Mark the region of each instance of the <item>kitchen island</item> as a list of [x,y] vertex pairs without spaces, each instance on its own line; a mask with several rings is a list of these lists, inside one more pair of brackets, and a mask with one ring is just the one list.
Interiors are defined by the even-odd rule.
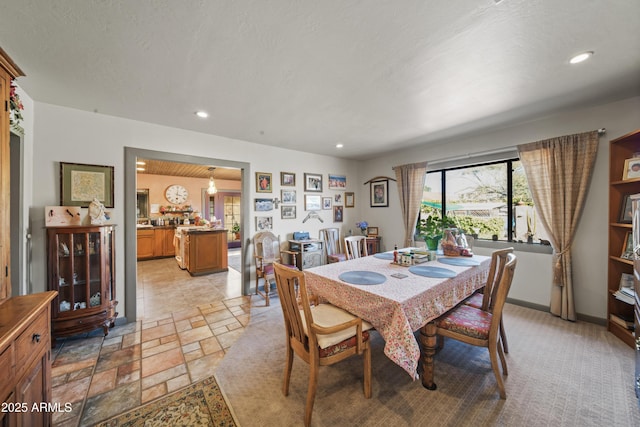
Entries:
[[216,229],[205,227],[177,227],[182,234],[182,243],[184,246],[184,266],[192,276],[228,271],[227,229]]

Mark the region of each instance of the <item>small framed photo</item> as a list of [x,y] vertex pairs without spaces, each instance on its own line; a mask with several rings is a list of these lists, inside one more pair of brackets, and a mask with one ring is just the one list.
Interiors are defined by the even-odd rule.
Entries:
[[273,218],[271,217],[261,216],[257,216],[255,217],[256,225],[256,230],[259,231],[263,231],[272,230],[273,222]]
[[309,194],[305,195],[304,204],[304,209],[305,211],[316,210],[321,210],[322,206],[322,197],[319,195],[307,195]]
[[281,208],[281,218],[284,219],[296,219],[296,206],[290,205],[282,205]]
[[304,173],[304,191],[311,192],[323,192],[322,176],[321,174]]
[[343,205],[344,193],[337,193],[335,194],[334,195],[334,205]]
[[329,189],[344,190],[346,187],[346,176],[344,175],[329,174],[328,177],[328,187]]
[[376,181],[370,183],[370,207],[388,207],[388,179],[383,181]]
[[256,192],[263,193],[272,193],[272,173],[256,172]]
[[622,250],[621,258],[628,260],[633,260],[633,241],[632,232],[628,231],[630,232],[627,232],[624,240],[624,244]]
[[295,180],[295,173],[289,172],[282,172],[280,173],[281,177],[281,186],[294,186],[296,185]]
[[322,208],[323,210],[327,210],[331,209],[332,205],[332,198],[330,197],[323,197],[322,200]]
[[107,166],[60,162],[60,185],[61,189],[60,194],[61,198],[60,203],[61,206],[70,206],[89,207],[90,203],[95,199],[103,203],[106,208],[114,208],[114,166]]
[[632,223],[632,204],[631,200],[630,195],[624,195],[620,212],[619,221],[621,223]]
[[377,237],[379,232],[378,227],[367,227],[367,235],[373,237]]
[[333,221],[336,222],[343,222],[343,206],[334,206],[333,209],[334,209],[333,214]]
[[628,180],[640,178],[640,157],[630,158],[625,160],[624,170],[623,175],[623,180]]
[[260,198],[256,198],[255,201],[255,211],[260,212],[273,210],[273,199]]
[[345,192],[344,196],[345,202],[345,207],[348,208],[354,208],[355,206],[355,196],[354,192]]
[[288,190],[282,189],[281,192],[281,203],[284,204],[296,204],[297,201],[296,190]]
[[625,288],[629,288],[633,289],[634,285],[634,283],[633,274],[626,273],[622,273],[621,276],[619,286],[620,289]]

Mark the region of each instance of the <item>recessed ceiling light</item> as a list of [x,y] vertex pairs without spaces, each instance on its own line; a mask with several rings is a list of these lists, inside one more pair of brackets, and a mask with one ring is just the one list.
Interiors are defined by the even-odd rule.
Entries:
[[141,167],[137,167],[136,170],[139,171],[145,171],[145,168]]
[[336,146],[336,148],[342,148],[345,146],[341,143],[337,143]]
[[198,111],[195,113],[198,117],[202,118],[206,118],[210,115],[207,112],[203,111]]
[[594,53],[593,51],[587,51],[574,56],[570,59],[569,63],[572,64],[577,64],[582,62],[586,60],[591,57]]
[[147,164],[143,161],[136,161],[136,165],[144,165]]

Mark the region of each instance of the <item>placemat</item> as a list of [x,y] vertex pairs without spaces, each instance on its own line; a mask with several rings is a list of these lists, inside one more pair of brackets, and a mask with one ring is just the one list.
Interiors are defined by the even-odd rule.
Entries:
[[375,257],[381,259],[389,260],[393,260],[393,253],[391,252],[384,252],[382,253],[377,253],[373,255]]
[[480,261],[471,257],[443,257],[441,258],[437,258],[438,262],[445,264],[457,266],[476,266],[480,265]]
[[422,276],[426,277],[435,278],[451,278],[456,276],[458,274],[454,271],[449,269],[439,267],[427,266],[413,266],[408,269],[411,273]]
[[384,283],[386,281],[386,277],[379,273],[368,271],[349,271],[342,273],[338,276],[340,280],[351,284],[362,285],[375,285]]

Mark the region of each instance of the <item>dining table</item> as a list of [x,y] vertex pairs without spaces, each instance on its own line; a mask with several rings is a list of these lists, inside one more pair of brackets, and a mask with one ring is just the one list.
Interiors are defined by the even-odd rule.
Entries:
[[[454,307],[485,285],[491,258],[486,256],[459,257],[439,256],[432,260],[415,265],[402,265],[395,263],[393,250],[346,261],[327,264],[304,270],[306,284],[310,293],[371,323],[385,341],[384,354],[402,368],[415,380],[419,378],[418,365],[422,356],[422,383],[424,387],[432,390],[436,388],[433,378],[433,357],[436,352],[437,340],[434,320]],[[398,249],[399,254],[411,252],[412,248]],[[414,334],[420,329],[419,343]]]

